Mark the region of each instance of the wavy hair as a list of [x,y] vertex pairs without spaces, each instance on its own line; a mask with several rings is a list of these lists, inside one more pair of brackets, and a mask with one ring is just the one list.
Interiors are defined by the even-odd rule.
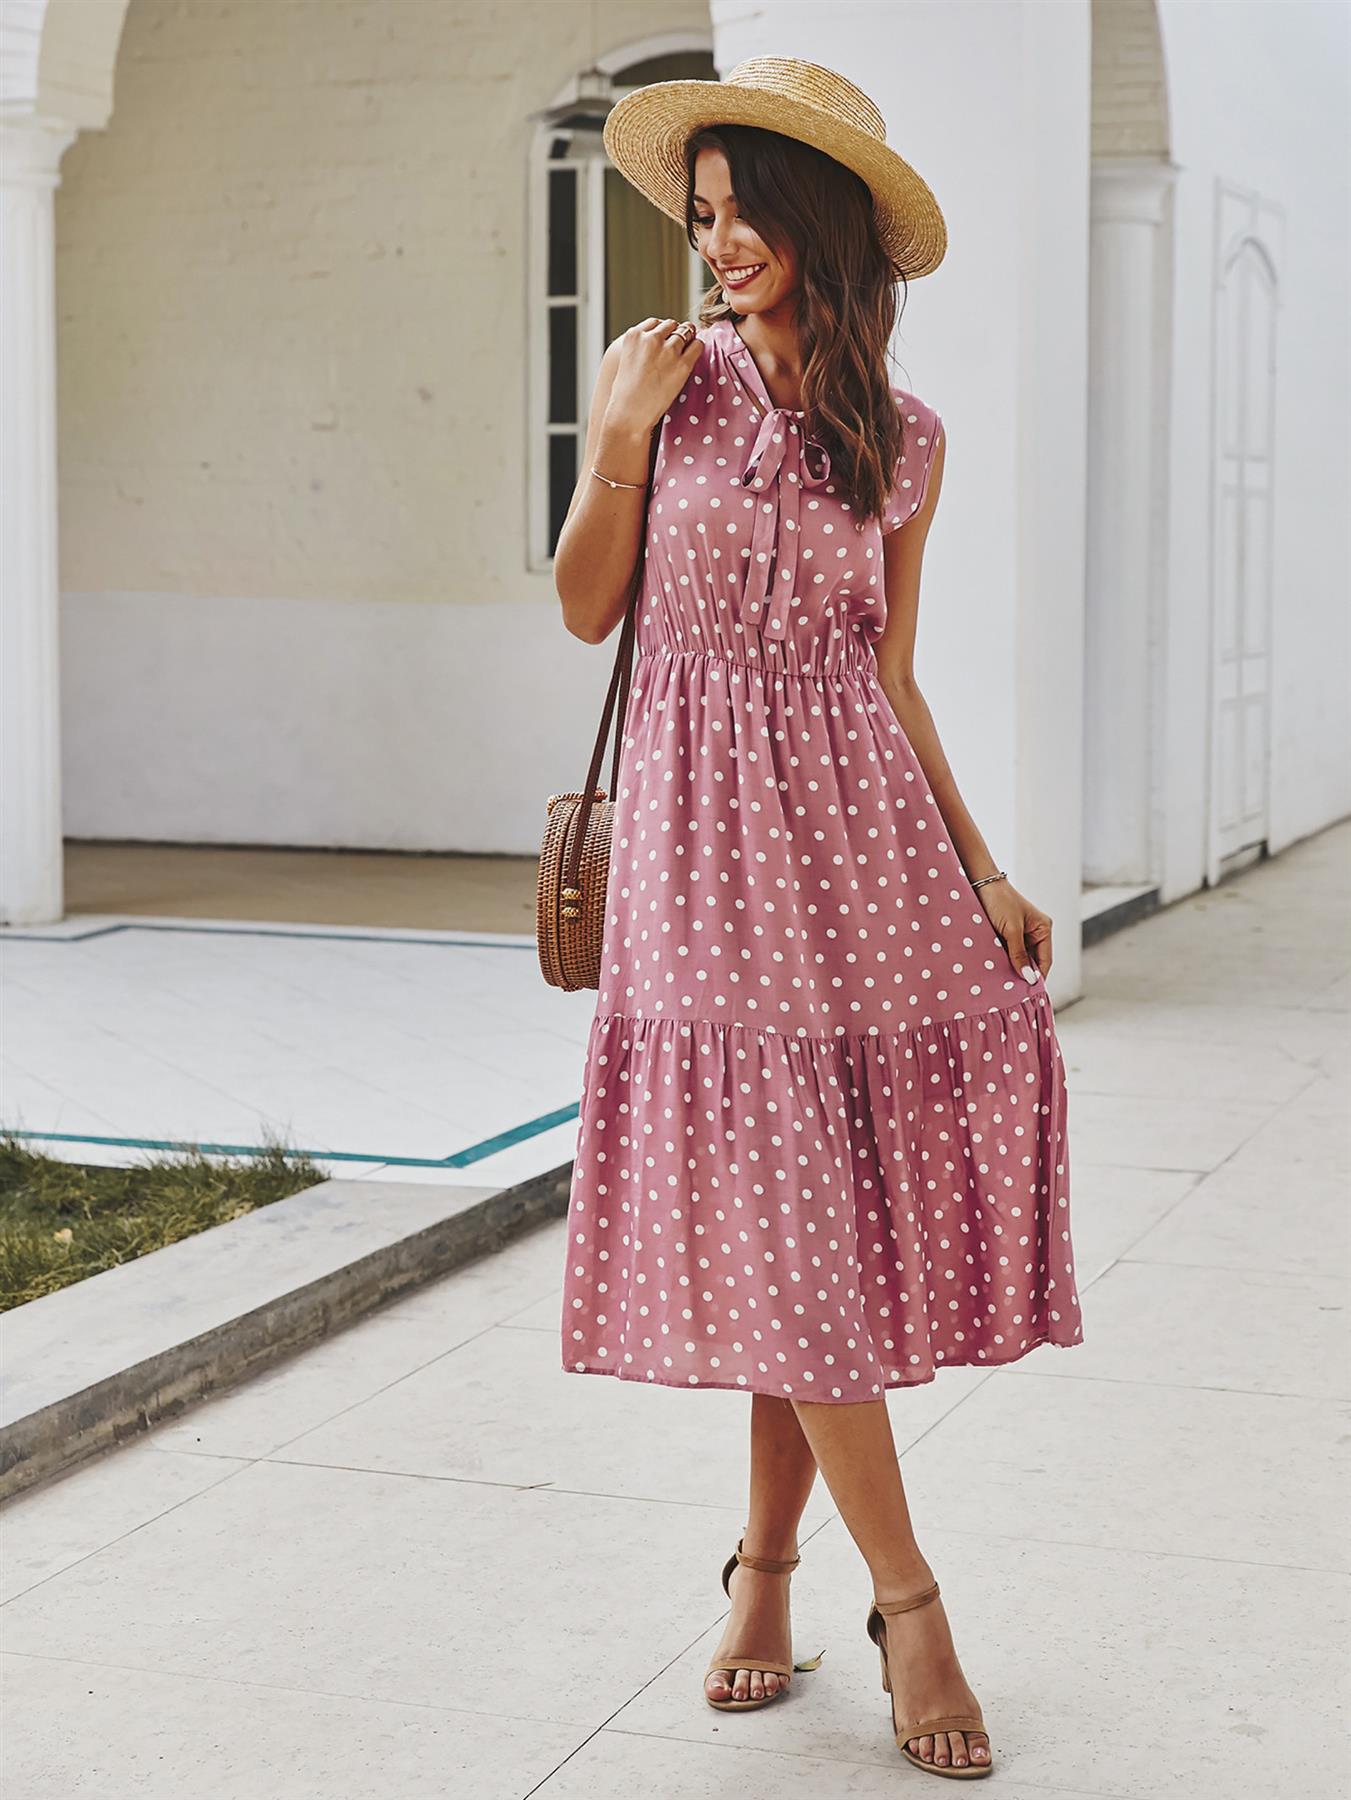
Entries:
[[[697,131],[686,141],[686,229],[691,248],[695,248],[695,161],[702,148],[718,148],[726,156],[740,213],[777,255],[791,245],[799,271],[796,321],[802,358],[801,401],[806,429],[828,446],[833,475],[862,522],[884,514],[904,445],[902,418],[888,379],[888,346],[904,303],[905,277],[885,250],[877,230],[871,194],[864,180],[825,152],[779,133],[746,125],[726,124]],[[701,302],[697,323],[741,318],[715,279]]]

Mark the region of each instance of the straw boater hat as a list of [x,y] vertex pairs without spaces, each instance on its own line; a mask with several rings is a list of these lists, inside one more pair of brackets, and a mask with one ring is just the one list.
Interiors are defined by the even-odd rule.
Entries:
[[946,225],[933,193],[912,167],[885,143],[885,123],[876,106],[859,88],[829,68],[791,58],[764,56],[741,61],[723,80],[676,80],[647,84],[620,97],[606,117],[603,146],[620,173],[663,212],[684,225],[687,184],[684,149],[689,134],[702,127],[730,123],[761,127],[814,146],[859,175],[871,190],[882,243],[908,279],[928,274],[940,264],[946,247]]

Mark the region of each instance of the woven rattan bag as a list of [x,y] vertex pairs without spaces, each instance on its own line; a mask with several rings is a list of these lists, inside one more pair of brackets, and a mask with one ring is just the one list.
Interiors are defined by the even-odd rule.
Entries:
[[[537,880],[536,935],[540,966],[546,983],[564,989],[598,988],[614,808],[629,687],[647,537],[646,522],[660,431],[659,424],[650,440],[647,482],[643,500],[644,524],[603,712],[583,790],[551,794]],[[613,717],[614,741],[609,792],[596,786]]]

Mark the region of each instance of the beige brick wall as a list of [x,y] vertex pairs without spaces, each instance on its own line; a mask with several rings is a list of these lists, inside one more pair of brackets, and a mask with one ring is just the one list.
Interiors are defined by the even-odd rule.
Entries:
[[1169,149],[1165,76],[1155,0],[1092,0],[1092,153],[1093,157],[1167,156]]
[[62,585],[68,592],[122,590],[216,596],[483,602],[545,592],[548,578],[525,574],[526,170],[531,114],[593,56],[674,28],[708,28],[703,0],[133,0],[122,39],[110,127],[80,136],[66,156],[57,201]]

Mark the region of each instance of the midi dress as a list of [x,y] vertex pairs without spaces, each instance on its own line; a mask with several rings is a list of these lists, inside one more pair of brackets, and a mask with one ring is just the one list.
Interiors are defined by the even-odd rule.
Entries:
[[1083,1339],[1070,1226],[1065,1072],[1046,986],[1015,969],[953,849],[920,764],[879,682],[874,647],[885,621],[882,533],[904,527],[923,501],[941,421],[930,407],[894,384],[905,444],[884,518],[859,528],[802,411],[775,406],[733,318],[700,329],[703,352],[663,419],[646,523],[631,686],[624,717],[595,1013],[589,1025],[569,1203],[561,1323],[562,1368],[661,1385],[737,1389],[801,1401],[858,1402],[934,1378],[938,1366],[1008,1364],[1044,1342],[1069,1347]]

